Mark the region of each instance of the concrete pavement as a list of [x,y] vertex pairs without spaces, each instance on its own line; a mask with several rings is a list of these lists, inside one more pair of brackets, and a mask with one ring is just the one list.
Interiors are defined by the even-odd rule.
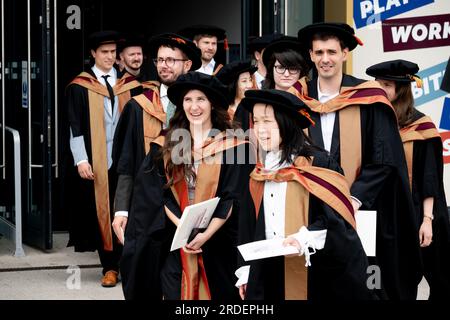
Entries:
[[[14,257],[14,244],[8,240],[0,237],[0,300],[32,300],[36,299],[43,300],[120,300],[124,299],[120,282],[115,288],[104,288],[100,286],[101,269],[97,252],[79,253],[73,252],[73,248],[67,248],[68,233],[54,233],[54,249],[47,252],[24,246],[26,256],[21,258]],[[429,288],[424,278],[419,286],[418,300],[424,300],[428,298]]]

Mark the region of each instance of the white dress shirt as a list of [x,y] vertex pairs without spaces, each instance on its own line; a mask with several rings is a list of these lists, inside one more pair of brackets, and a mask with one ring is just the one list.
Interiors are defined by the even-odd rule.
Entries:
[[200,72],[205,74],[212,75],[213,74],[215,65],[216,63],[214,59],[214,57],[207,65],[203,66],[203,65],[198,69],[195,71]]
[[261,75],[257,70],[254,74],[256,82],[258,89],[261,89],[263,81],[265,80],[265,77]]
[[[324,149],[330,152],[331,148],[333,132],[335,121],[336,112],[332,112],[328,113],[320,113],[321,122],[322,134],[324,145]],[[320,91],[320,87],[319,78],[317,84],[318,98],[321,103],[324,103],[334,98],[339,95],[339,92],[331,94],[325,94]],[[361,201],[352,195],[351,198],[358,202],[360,206],[362,205]]]
[[[164,84],[161,84],[160,89],[160,100],[163,107],[164,112],[166,113],[167,111],[167,107],[170,101],[167,94],[168,86]],[[166,123],[163,123],[163,129],[166,129],[167,127]]]
[[[331,148],[332,138],[335,120],[336,112],[332,112],[328,113],[321,113],[320,116],[321,122],[322,134],[324,145],[324,149],[330,152]],[[320,91],[319,77],[317,81],[318,100],[322,103],[324,103],[334,98],[339,95],[339,91],[335,93],[330,94],[326,94]]]
[[[263,200],[265,224],[265,231],[266,239],[285,237],[285,204],[286,198],[287,182],[280,182],[266,181],[264,185],[264,195]],[[267,153],[265,161],[265,169],[275,171],[290,165],[285,162],[281,166],[279,163],[281,155],[281,151],[275,152],[277,153],[271,152]]]
[[[108,169],[112,166],[112,147],[114,134],[117,124],[119,115],[118,114],[118,98],[115,99],[114,112],[111,106],[111,100],[109,96],[104,98],[104,108],[105,114],[104,114],[106,137]],[[89,161],[84,142],[84,136],[73,137],[72,129],[70,127],[70,146],[74,159],[75,166]],[[113,67],[108,73],[102,72],[95,64],[91,69],[97,79],[102,85],[106,86],[105,79],[101,76],[106,75],[110,76],[107,79],[109,83],[113,88],[117,81],[117,72]]]
[[[301,226],[298,232],[292,235],[285,235],[285,210],[286,200],[287,182],[281,182],[265,181],[264,186],[264,193],[263,202],[264,208],[265,230],[266,239],[281,238],[288,236],[292,236],[300,243],[300,255],[305,255],[306,266],[311,266],[310,259],[310,255],[314,254],[316,250],[323,249],[326,239],[327,229],[313,231],[309,231],[306,226]],[[266,170],[271,170],[275,171],[291,165],[285,162],[280,165],[281,151],[275,153],[271,152],[267,153],[264,165]],[[250,265],[245,265],[236,270],[235,274],[238,280],[234,286],[239,287],[244,284],[248,283],[250,269]],[[309,252],[308,248],[312,248],[313,252]]]

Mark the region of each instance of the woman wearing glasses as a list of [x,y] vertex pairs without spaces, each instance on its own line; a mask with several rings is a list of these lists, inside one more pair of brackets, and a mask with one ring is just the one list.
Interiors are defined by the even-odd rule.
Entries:
[[308,74],[310,67],[302,54],[304,54],[303,48],[295,37],[284,36],[284,37],[274,41],[264,50],[263,57],[263,62],[267,69],[266,78],[263,85],[263,88],[268,89],[274,89],[286,91],[301,78]]

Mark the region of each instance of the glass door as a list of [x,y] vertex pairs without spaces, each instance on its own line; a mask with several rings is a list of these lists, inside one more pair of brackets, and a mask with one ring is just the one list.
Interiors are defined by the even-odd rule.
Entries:
[[[2,68],[2,109],[5,113],[1,121],[7,126],[19,131],[21,142],[21,167],[23,238],[24,242],[30,245],[44,249],[52,249],[52,228],[51,224],[52,208],[51,204],[52,168],[52,147],[53,127],[51,75],[52,66],[51,61],[52,49],[51,21],[52,13],[50,0],[33,1],[29,0],[2,0]],[[14,168],[12,144],[7,141],[1,155],[5,157],[4,176],[0,176],[0,207],[8,218],[14,223],[15,210],[13,193],[15,180],[13,176]]]

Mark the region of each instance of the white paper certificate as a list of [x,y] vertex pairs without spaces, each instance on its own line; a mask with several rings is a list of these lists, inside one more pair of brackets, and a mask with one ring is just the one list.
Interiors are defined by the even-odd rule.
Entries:
[[376,256],[376,241],[377,211],[360,210],[355,213],[356,227],[357,232],[367,256]]
[[208,225],[220,199],[218,196],[214,198],[192,205],[186,207],[182,215],[175,233],[171,247],[171,251],[184,247],[187,243],[187,241],[191,233],[194,228],[207,228]]
[[245,261],[249,261],[254,260],[266,258],[278,256],[294,254],[300,254],[296,247],[292,246],[283,246],[283,242],[286,238],[273,238],[273,239],[257,241],[238,246],[240,252]]

